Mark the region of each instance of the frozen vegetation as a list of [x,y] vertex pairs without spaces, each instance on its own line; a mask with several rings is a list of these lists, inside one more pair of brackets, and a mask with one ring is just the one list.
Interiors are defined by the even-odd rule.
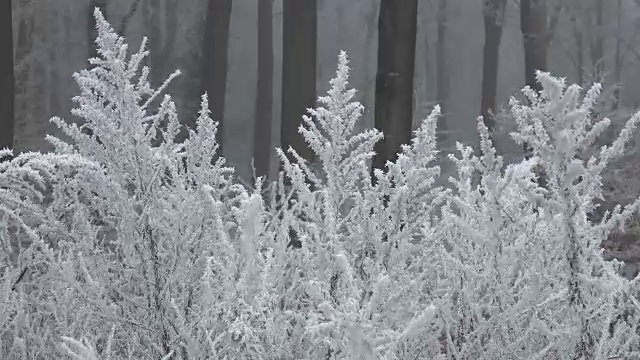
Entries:
[[622,230],[640,202],[616,208],[597,223],[587,220],[601,194],[601,176],[606,165],[620,157],[640,119],[634,114],[613,144],[599,148],[592,146],[611,121],[594,118],[592,111],[601,89],[597,84],[585,91],[547,73],[537,73],[543,91],[524,90],[525,100],[511,100],[509,111],[517,126],[512,139],[532,147],[532,157],[507,167],[492,145],[485,123],[478,121],[479,149],[457,144],[457,155],[449,157],[457,170],[448,187],[437,187],[436,124],[440,109],[436,106],[388,169],[370,174],[369,162],[381,132],[354,130],[364,110],[348,87],[349,66],[346,54],[341,52],[330,90],[308,114],[300,131],[317,157],[312,167],[291,149],[278,150],[283,170],[273,184],[258,179],[253,186],[239,185],[223,159],[216,156],[216,122],[210,118],[205,94],[196,127],[182,144],[174,141],[181,128],[171,97],[149,87],[145,46],[129,57],[125,42],[97,12],[99,57],[91,60],[92,67],[74,75],[80,90],[73,113],[85,120],[81,127],[57,118],[51,119],[67,136],[47,139],[56,147],[53,153],[26,153],[0,163],[0,354],[6,359],[280,359],[640,359],[638,278],[631,281],[618,275],[620,262],[603,260],[601,242],[613,232]]

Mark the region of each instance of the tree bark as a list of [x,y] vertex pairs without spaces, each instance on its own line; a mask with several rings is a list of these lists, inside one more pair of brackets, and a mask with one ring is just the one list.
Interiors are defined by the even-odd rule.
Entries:
[[580,21],[574,13],[571,18],[573,36],[576,43],[576,58],[575,62],[576,66],[576,72],[577,82],[580,86],[584,86],[584,46],[583,33],[580,28]]
[[482,95],[481,108],[481,112],[485,123],[491,134],[495,129],[495,123],[494,114],[496,106],[496,100],[497,94],[500,47],[502,32],[502,26],[504,21],[506,6],[506,0],[483,0],[484,4],[483,12],[484,18],[484,25],[485,41],[483,51]]
[[303,137],[297,132],[302,120],[302,116],[306,113],[306,109],[315,105],[316,99],[316,84],[317,10],[317,0],[283,0],[283,59],[282,82],[282,119],[280,131],[281,135],[281,146],[285,153],[290,146],[298,152],[306,160],[313,161],[313,153],[305,142]]
[[[547,19],[546,0],[521,0],[520,12],[521,30],[523,37],[525,64],[525,83],[535,91],[539,91],[542,89],[540,84],[536,81],[536,70],[547,71],[547,58],[548,46],[550,39],[550,33],[547,23]],[[547,188],[546,174],[544,172],[542,167],[538,166],[534,171],[538,177],[537,182],[540,187]],[[523,149],[525,158],[531,158],[533,150],[528,143],[523,143]]]
[[176,69],[168,67],[172,65],[172,56],[175,52],[176,46],[177,46],[176,41],[179,30],[178,17],[178,12],[180,8],[179,0],[164,0],[164,6],[165,4],[163,15],[164,18],[165,36],[163,36],[162,49],[163,65],[161,69],[162,71],[161,77],[163,80],[172,73]]
[[163,70],[165,61],[163,56],[162,31],[161,27],[162,21],[160,4],[160,0],[146,0],[142,9],[143,27],[147,34],[148,40],[147,48],[149,52],[148,61],[149,59],[150,73],[149,78],[152,86],[157,87],[161,85],[166,75]]
[[31,121],[35,116],[31,109],[33,102],[29,101],[32,96],[32,81],[33,57],[30,55],[33,50],[33,34],[35,30],[35,15],[31,11],[18,15],[18,24],[15,48],[15,60],[16,64],[14,74],[14,99],[13,146],[17,151],[23,151],[27,150],[29,141],[24,141],[32,131],[29,127],[34,126]]
[[442,116],[438,119],[437,136],[438,145],[440,150],[444,150],[442,147],[447,145],[447,136],[446,115],[448,108],[449,78],[449,72],[446,53],[447,25],[448,19],[448,13],[447,0],[439,0],[438,6],[437,23],[436,56],[436,99],[441,108]]
[[617,23],[616,39],[615,58],[615,65],[614,72],[615,86],[613,94],[612,111],[617,111],[619,107],[620,100],[621,80],[622,73],[623,59],[621,53],[622,29],[622,22],[623,18],[622,9],[622,0],[617,0],[617,11],[616,15]]
[[596,30],[591,43],[590,49],[593,66],[593,80],[600,82],[604,82],[605,65],[604,44],[605,31],[604,26],[604,4],[603,0],[595,0],[593,13]]
[[13,58],[13,40],[12,17],[12,11],[11,0],[0,1],[0,103],[0,149],[9,148],[13,148],[14,118],[14,108],[15,86]]
[[228,64],[228,46],[232,4],[232,0],[208,0],[203,48],[203,58],[204,68],[203,70],[204,88],[208,95],[210,108],[214,120],[218,122],[217,142],[219,146],[218,154],[223,155],[224,112]]
[[418,0],[381,0],[379,22],[378,68],[376,76],[375,115],[375,127],[384,133],[384,139],[375,145],[376,155],[373,160],[373,169],[383,169],[387,161],[395,161],[401,145],[410,143],[411,139],[412,123],[413,81],[414,73]]
[[537,91],[541,89],[536,80],[536,70],[547,71],[547,56],[549,40],[549,35],[547,27],[547,11],[546,0],[521,0],[521,5],[520,9],[521,15],[521,30],[523,38],[525,61],[525,84]]
[[258,0],[258,72],[255,111],[254,128],[254,157],[255,175],[264,177],[268,176],[270,167],[271,141],[272,105],[273,97],[273,25],[273,0]]

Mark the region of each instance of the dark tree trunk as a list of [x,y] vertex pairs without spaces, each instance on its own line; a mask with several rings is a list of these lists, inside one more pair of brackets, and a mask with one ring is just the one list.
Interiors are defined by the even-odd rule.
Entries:
[[304,158],[313,161],[313,153],[307,146],[302,136],[297,132],[302,120],[302,116],[307,113],[306,109],[315,105],[316,99],[316,81],[317,7],[316,0],[283,0],[283,59],[282,82],[282,109],[281,138],[281,147],[286,152],[290,145]]
[[161,69],[162,71],[161,77],[163,80],[173,72],[176,68],[171,68],[172,64],[172,56],[175,52],[176,46],[176,41],[179,29],[178,18],[177,14],[180,8],[180,4],[179,0],[165,0],[164,5],[164,12],[163,16],[165,20],[164,23],[165,36],[163,38],[162,47],[163,65]]
[[384,169],[386,161],[395,161],[401,144],[407,144],[411,141],[413,98],[413,84],[415,57],[418,0],[382,0],[380,5],[379,24],[378,67],[376,78],[375,111],[375,127],[384,133],[384,139],[375,145],[376,155],[373,160],[373,168]]
[[203,48],[203,62],[204,67],[203,71],[204,89],[207,92],[209,100],[209,106],[212,113],[213,119],[219,123],[217,135],[217,141],[219,145],[219,154],[223,155],[224,111],[228,65],[228,47],[230,23],[232,6],[232,0],[209,0],[207,9]]
[[437,139],[440,151],[445,149],[441,148],[447,144],[447,138],[446,115],[448,108],[449,76],[449,71],[447,62],[446,49],[447,29],[448,15],[447,0],[439,0],[438,6],[437,23],[436,56],[436,65],[437,69],[436,82],[436,99],[441,108],[442,115],[438,120],[438,125],[437,129],[438,135]]
[[0,101],[0,149],[9,148],[13,148],[14,118],[14,90],[15,86],[13,58],[13,42],[12,19],[12,8],[10,0],[0,1]]
[[89,58],[93,58],[98,56],[97,49],[95,42],[97,36],[96,21],[94,16],[94,12],[95,8],[98,8],[106,20],[108,19],[107,10],[107,0],[91,0],[89,7],[89,19],[88,23],[89,27],[88,32],[88,36]]
[[[523,38],[525,65],[525,84],[537,91],[541,91],[541,86],[536,80],[536,70],[547,71],[547,54],[549,39],[549,34],[547,24],[546,0],[521,0],[520,13],[521,19],[521,30]],[[524,143],[523,148],[526,159],[532,156],[532,150],[528,144]],[[541,186],[546,183],[546,174],[538,173],[538,184]]]
[[571,18],[573,36],[576,43],[576,57],[575,61],[577,82],[580,86],[584,86],[584,45],[583,34],[580,28],[579,20],[577,16],[573,15]]
[[615,54],[615,64],[614,73],[615,85],[613,96],[613,101],[611,106],[613,111],[617,111],[619,107],[620,98],[621,80],[622,73],[623,59],[621,53],[622,31],[622,26],[621,26],[623,17],[622,10],[622,0],[617,0],[617,30]]
[[34,66],[33,56],[30,56],[34,46],[33,42],[35,27],[35,15],[30,11],[18,16],[19,21],[17,31],[17,37],[15,47],[15,59],[16,65],[14,69],[14,107],[13,111],[14,115],[13,130],[13,147],[18,151],[23,151],[28,150],[27,142],[23,140],[28,132],[28,128],[34,125],[31,123],[27,124],[34,116],[31,109],[34,104],[29,101],[33,87],[31,84],[32,78],[32,70]]
[[490,132],[495,131],[495,123],[494,114],[496,106],[497,88],[498,82],[499,54],[502,32],[502,27],[504,19],[506,6],[506,0],[484,0],[484,25],[485,41],[483,51],[482,95],[481,109],[481,113]]
[[268,176],[270,167],[271,135],[273,87],[273,22],[272,14],[273,10],[273,0],[259,0],[258,5],[258,71],[254,127],[254,163],[256,176]]
[[150,72],[149,79],[152,86],[157,87],[161,85],[167,75],[164,73],[165,59],[163,53],[162,36],[161,25],[163,21],[160,6],[160,1],[156,0],[146,0],[142,10],[144,29],[147,34],[148,40],[147,49],[149,53],[148,61],[149,59]]
[[521,0],[521,28],[523,39],[525,58],[525,83],[535,90],[539,91],[540,87],[536,80],[535,70],[547,71],[547,56],[549,40],[549,35],[547,27],[547,13],[546,0]]
[[594,6],[593,13],[596,31],[590,48],[593,66],[593,80],[600,82],[604,82],[605,63],[604,48],[604,38],[605,34],[604,23],[604,4],[603,0],[596,0]]

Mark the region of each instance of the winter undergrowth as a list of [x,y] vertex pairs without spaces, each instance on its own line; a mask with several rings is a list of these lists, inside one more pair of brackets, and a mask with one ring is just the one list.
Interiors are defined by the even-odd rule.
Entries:
[[[402,147],[396,161],[371,175],[368,164],[382,135],[377,130],[354,131],[364,109],[348,86],[349,67],[346,54],[341,52],[330,90],[305,117],[299,130],[316,156],[317,164],[310,165],[292,149],[277,149],[283,169],[276,182],[257,181],[251,190],[239,184],[216,150],[217,123],[210,118],[206,94],[195,127],[183,143],[175,139],[182,129],[171,96],[162,94],[175,73],[157,90],[149,86],[145,39],[139,51],[129,55],[127,45],[96,10],[98,57],[90,60],[91,67],[74,74],[80,90],[73,114],[85,119],[81,126],[57,118],[51,119],[68,138],[47,137],[56,149],[50,153],[25,153],[0,164],[0,353],[4,359],[50,358],[103,359],[603,359],[640,357],[637,279],[628,281],[617,274],[618,263],[603,261],[600,244],[612,231],[621,231],[639,203],[613,209],[599,224],[587,220],[601,194],[601,176],[606,165],[621,156],[640,118],[634,114],[613,144],[592,150],[595,141],[609,125],[609,119],[595,119],[592,110],[600,91],[599,84],[586,91],[546,73],[537,73],[542,92],[525,88],[526,102],[510,101],[510,111],[518,127],[511,137],[532,147],[532,157],[506,167],[494,148],[482,119],[477,122],[480,149],[457,144],[458,154],[450,157],[457,171],[448,188],[435,186],[438,175],[436,140],[437,106],[415,132],[412,142]],[[581,161],[587,149],[595,155]],[[294,236],[300,247],[289,247]]]

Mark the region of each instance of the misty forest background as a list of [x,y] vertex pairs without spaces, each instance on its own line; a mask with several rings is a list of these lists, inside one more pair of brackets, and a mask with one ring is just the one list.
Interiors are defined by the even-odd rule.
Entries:
[[[411,132],[436,104],[441,104],[443,115],[438,124],[439,147],[444,153],[455,150],[455,143],[478,144],[476,117],[484,115],[499,150],[509,162],[522,159],[524,152],[508,138],[513,125],[500,111],[511,96],[520,96],[519,89],[528,84],[536,89],[535,70],[540,69],[587,87],[595,81],[604,84],[602,115],[611,117],[614,125],[608,133],[615,134],[640,102],[640,0],[227,0],[3,0],[0,4],[0,148],[10,147],[19,152],[50,150],[44,134],[62,135],[48,119],[57,115],[73,121],[71,98],[79,92],[71,74],[88,66],[87,58],[95,55],[95,22],[92,9],[99,8],[120,35],[124,35],[133,50],[139,46],[143,36],[149,36],[151,82],[155,87],[177,68],[182,74],[168,87],[183,121],[195,121],[203,90],[208,92],[213,119],[221,123],[222,152],[241,178],[250,183],[254,174],[276,176],[275,146],[293,146],[304,156],[309,156],[297,131],[303,112],[314,104],[317,95],[326,92],[340,50],[346,50],[351,60],[351,83],[366,109],[360,129],[376,127],[385,132],[385,141],[379,145],[373,167],[380,167],[395,154],[400,144],[409,142]],[[628,203],[640,193],[637,144],[632,142],[630,152],[607,172],[602,213],[610,203]],[[628,263],[627,276],[635,276],[640,263],[639,225],[632,223],[628,231],[607,243],[608,254]],[[442,161],[445,177],[451,167]]]

